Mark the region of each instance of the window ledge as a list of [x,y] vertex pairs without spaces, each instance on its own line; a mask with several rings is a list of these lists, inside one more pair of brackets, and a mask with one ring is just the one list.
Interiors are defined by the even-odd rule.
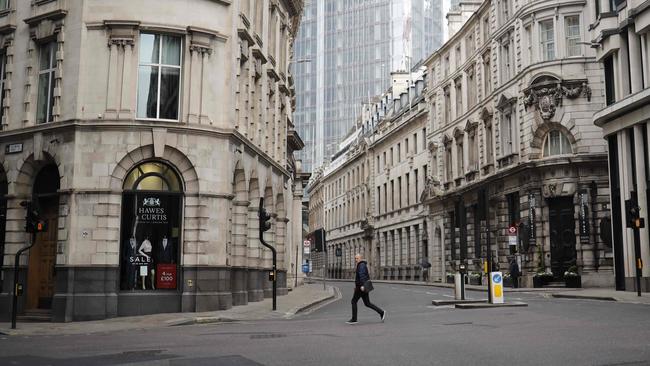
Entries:
[[516,162],[518,155],[515,153],[511,153],[502,157],[497,160],[499,168],[502,168],[511,165]]

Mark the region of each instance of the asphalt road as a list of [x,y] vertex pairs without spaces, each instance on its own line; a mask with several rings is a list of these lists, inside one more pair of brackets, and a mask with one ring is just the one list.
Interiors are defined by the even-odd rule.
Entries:
[[[342,292],[342,299],[290,320],[273,320],[184,326],[132,331],[63,336],[21,337],[0,336],[0,365],[195,365],[337,365],[650,365],[650,306],[590,300],[553,299],[538,293],[506,294],[506,299],[526,301],[530,307],[466,310],[431,306],[431,299],[451,299],[451,290],[417,286],[377,284],[370,300],[388,311],[385,323],[381,322],[378,315],[359,302],[359,325],[345,325],[350,316],[351,283],[337,283]],[[468,297],[483,298],[485,293],[468,292]]]

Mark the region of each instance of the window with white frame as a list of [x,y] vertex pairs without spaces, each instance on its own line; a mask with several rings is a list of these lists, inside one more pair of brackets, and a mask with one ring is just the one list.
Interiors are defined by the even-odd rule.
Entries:
[[485,152],[484,150],[486,164],[494,164],[493,141],[492,117],[490,116],[484,121],[485,125]]
[[509,18],[511,13],[512,13],[511,8],[511,0],[501,0],[502,9],[502,24],[506,22]]
[[565,34],[567,51],[567,57],[577,56],[581,56],[581,46],[579,42],[581,41],[580,26],[580,19],[578,15],[565,17]]
[[177,36],[143,33],[140,38],[138,82],[137,118],[179,120],[181,73],[182,53],[181,38]]
[[39,65],[39,70],[38,93],[36,123],[45,123],[53,121],[54,87],[55,89],[56,58],[57,42],[50,42],[40,46]]
[[456,135],[456,139],[457,155],[456,153],[457,161],[457,175],[458,177],[463,176],[465,172],[464,165],[464,140],[463,142],[464,136],[462,135],[458,135],[457,137]]
[[557,155],[571,154],[572,150],[571,145],[568,139],[563,133],[558,130],[553,130],[548,133],[544,142],[543,152],[543,156],[546,157]]
[[485,98],[491,93],[492,89],[492,76],[490,54],[490,50],[483,55],[483,71],[484,91],[483,98]]
[[554,31],[554,27],[553,18],[548,20],[542,21],[539,23],[540,27],[540,34],[541,52],[543,61],[547,61],[555,59],[555,46]]
[[445,107],[444,114],[444,118],[445,124],[449,124],[452,120],[451,115],[451,102],[450,89],[450,85],[447,85],[447,86],[443,88],[444,100],[444,109]]
[[452,145],[450,141],[445,147],[445,178],[446,182],[451,182],[453,179],[452,167],[453,162],[452,153]]
[[500,130],[501,142],[501,156],[504,157],[513,154],[515,151],[514,147],[515,143],[514,123],[515,119],[515,113],[514,108],[506,108],[501,115],[501,126]]
[[501,48],[501,84],[503,84],[510,80],[512,76],[512,68],[511,55],[510,48],[511,50],[510,40],[508,36],[506,39],[502,41]]

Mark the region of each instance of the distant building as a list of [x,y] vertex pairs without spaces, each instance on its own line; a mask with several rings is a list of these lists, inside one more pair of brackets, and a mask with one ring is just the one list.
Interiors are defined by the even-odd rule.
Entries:
[[488,252],[488,234],[495,268],[507,273],[509,260],[517,260],[523,273],[523,286],[533,286],[536,272],[549,273],[554,281],[563,281],[566,271],[575,270],[580,274],[584,286],[613,286],[614,254],[608,235],[609,192],[606,144],[592,120],[594,112],[605,107],[604,80],[595,50],[585,45],[587,23],[593,5],[566,0],[519,3],[507,0],[491,1],[461,1],[450,18],[451,39],[409,73],[392,73],[392,87],[373,99],[359,115],[355,129],[343,140],[328,166],[309,185],[323,190],[322,206],[329,247],[342,248],[342,257],[333,270],[334,275],[351,276],[353,265],[350,254],[361,251],[369,260],[376,278],[408,280],[422,279],[422,258],[431,262],[430,281],[445,281],[465,263],[473,281],[480,281]]
[[430,113],[428,133],[432,161],[424,198],[429,207],[429,233],[433,251],[432,272],[434,279],[444,281],[447,273],[454,273],[461,263],[466,263],[469,271],[480,275],[487,255],[486,212],[488,217],[492,255],[497,266],[506,271],[509,260],[513,258],[520,262],[524,285],[532,286],[535,272],[551,272],[556,281],[562,280],[566,270],[575,269],[582,275],[583,286],[610,285],[613,281],[613,255],[611,247],[600,237],[600,224],[607,214],[608,192],[606,145],[599,130],[592,123],[593,112],[604,107],[603,82],[600,64],[596,62],[595,51],[584,44],[591,3],[577,3],[570,1],[539,1],[522,3],[509,0],[461,2],[456,10],[458,14],[466,13],[464,6],[470,7],[471,15],[443,46],[423,63],[427,68],[427,97]]
[[305,141],[306,147],[301,156],[305,170],[311,171],[330,159],[360,113],[362,103],[368,103],[370,98],[383,92],[390,86],[390,72],[397,70],[406,70],[427,56],[442,44],[444,17],[442,7],[444,2],[437,0],[316,1],[306,2],[298,37],[295,42],[293,72],[296,83],[297,106],[294,115],[295,126]]

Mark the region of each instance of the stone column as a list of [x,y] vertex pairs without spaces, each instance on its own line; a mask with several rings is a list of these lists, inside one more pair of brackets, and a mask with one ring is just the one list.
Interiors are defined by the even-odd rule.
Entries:
[[[636,187],[639,207],[641,207],[640,212],[640,216],[645,218],[646,222],[650,216],[648,215],[649,209],[648,211],[646,188],[647,188],[646,179],[645,163],[648,158],[645,154],[644,150],[643,131],[641,123],[634,125],[635,153]],[[650,249],[648,241],[648,224],[646,224],[644,228],[640,229],[641,257],[644,263],[650,263]],[[644,278],[650,276],[650,267],[646,265],[643,267],[642,274]]]
[[628,35],[629,55],[629,67],[631,87],[631,93],[634,94],[643,90],[643,68],[641,56],[641,41],[639,35],[634,30],[634,25],[630,25],[627,35]]

